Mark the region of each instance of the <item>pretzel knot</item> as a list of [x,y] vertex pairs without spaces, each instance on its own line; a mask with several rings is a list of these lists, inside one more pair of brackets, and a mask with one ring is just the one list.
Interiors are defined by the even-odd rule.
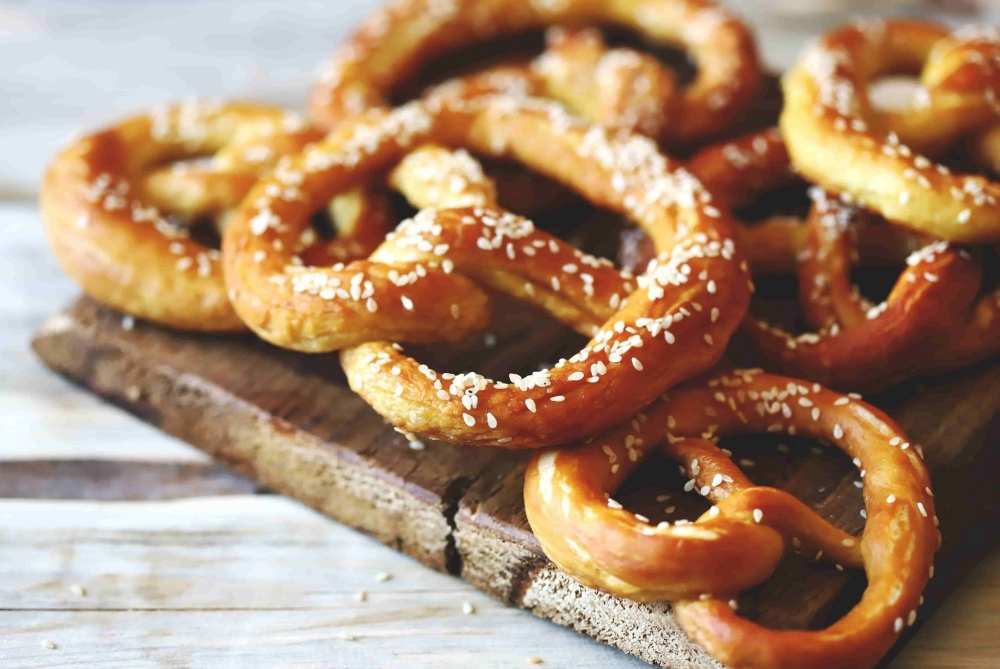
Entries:
[[[735,669],[855,669],[874,666],[905,626],[915,621],[922,590],[932,574],[933,556],[940,542],[929,481],[917,451],[888,417],[855,397],[824,390],[819,385],[752,370],[740,370],[709,380],[682,385],[625,424],[575,447],[539,452],[527,468],[524,492],[528,519],[545,552],[557,565],[587,585],[637,600],[671,600],[683,629],[721,662]],[[798,500],[781,490],[753,485],[714,442],[716,436],[773,431],[819,438],[836,446],[853,458],[863,477],[867,523],[860,540],[833,527]],[[834,625],[819,631],[769,630],[737,615],[735,594],[768,578],[789,545],[847,567],[864,567],[869,583],[859,603]],[[610,496],[656,447],[681,464],[691,478],[685,489],[695,489],[715,504],[698,521],[654,524],[624,509]]]
[[[227,284],[239,315],[262,337],[285,347],[314,351],[345,349],[340,357],[351,386],[399,429],[460,443],[534,448],[572,440],[625,419],[669,387],[714,365],[745,311],[750,291],[746,264],[740,260],[731,238],[731,224],[696,179],[664,158],[647,138],[615,134],[579,121],[554,104],[485,95],[475,99],[435,98],[348,121],[335,136],[310,148],[261,181],[227,229],[223,244]],[[302,268],[294,255],[311,212],[334,193],[356,186],[371,174],[389,168],[416,147],[429,142],[466,147],[492,157],[512,157],[574,189],[595,204],[622,213],[646,229],[662,254],[638,280],[538,229],[529,221],[494,207],[488,188],[478,189],[478,206],[447,210],[429,209],[402,224],[368,260],[322,268]],[[592,339],[578,354],[547,369],[500,383],[477,374],[440,374],[413,360],[386,339],[405,342],[452,342],[484,326],[489,302],[481,286],[503,291],[546,309],[550,314]],[[415,204],[443,206],[469,205],[465,192],[482,174],[467,170],[446,182],[454,186]],[[283,186],[295,186],[295,197],[282,197]]]
[[[849,193],[856,202],[900,224],[943,239],[964,242],[1000,241],[1000,183],[978,176],[956,174],[919,152],[937,155],[965,134],[988,130],[1000,122],[1000,36],[997,32],[967,29],[952,33],[932,24],[900,20],[890,20],[847,26],[825,36],[783,80],[786,100],[780,122],[794,165],[803,175],[831,192]],[[894,112],[875,110],[867,94],[870,81],[882,74],[921,68],[921,80],[927,93],[919,105]]]
[[373,15],[334,56],[312,95],[311,112],[318,121],[329,127],[361,111],[385,106],[390,90],[437,56],[490,39],[555,25],[613,24],[631,29],[647,40],[665,46],[680,44],[687,48],[698,65],[697,79],[677,96],[672,95],[673,86],[650,62],[637,64],[634,52],[617,50],[605,55],[591,37],[575,38],[568,44],[553,46],[569,59],[562,62],[570,68],[554,74],[559,89],[571,99],[587,108],[594,102],[578,94],[580,81],[591,82],[586,74],[606,55],[596,73],[606,69],[616,85],[622,81],[615,71],[620,68],[645,75],[631,81],[642,86],[621,97],[622,102],[648,94],[647,85],[667,94],[676,113],[668,124],[658,120],[645,128],[664,133],[656,139],[690,143],[724,130],[747,109],[761,79],[760,66],[751,33],[741,21],[708,0],[636,0],[607,2],[591,0],[562,0],[553,3],[528,0],[492,0],[441,2],[434,0],[398,0]]

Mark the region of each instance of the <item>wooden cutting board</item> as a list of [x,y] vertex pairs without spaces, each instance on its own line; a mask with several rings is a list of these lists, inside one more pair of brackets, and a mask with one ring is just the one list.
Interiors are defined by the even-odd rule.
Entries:
[[[47,322],[32,341],[35,351],[50,367],[272,488],[364,532],[438,570],[457,575],[498,598],[666,668],[719,667],[677,628],[668,604],[638,604],[583,587],[553,567],[544,557],[525,520],[522,502],[523,454],[490,449],[468,449],[430,442],[417,451],[347,388],[335,355],[303,355],[275,349],[251,337],[178,334],[127,319],[83,297]],[[964,571],[997,539],[1000,493],[995,482],[1000,463],[997,413],[1000,408],[1000,365],[992,363],[945,380],[912,387],[878,400],[924,446],[934,478],[945,541],[920,621],[942,600]],[[855,469],[834,450],[788,440],[745,438],[726,445],[754,463],[747,471],[755,481],[791,490],[836,524],[854,533],[864,526]],[[519,304],[501,304],[488,335],[448,350],[417,350],[415,355],[441,369],[476,370],[497,376],[524,371],[573,349],[580,342],[559,326]],[[740,611],[776,627],[815,627],[827,623],[856,601],[864,576],[789,557],[769,582],[743,595]],[[693,516],[704,509],[702,499],[683,494],[675,466],[651,462],[617,497],[653,520]]]

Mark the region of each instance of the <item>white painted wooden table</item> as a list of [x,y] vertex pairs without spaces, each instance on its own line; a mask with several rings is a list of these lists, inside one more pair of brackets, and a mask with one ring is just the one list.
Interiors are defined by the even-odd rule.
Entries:
[[[552,667],[638,667],[641,663],[567,631],[496,603],[456,579],[433,572],[286,499],[277,496],[235,495],[146,502],[0,500],[0,667],[118,666],[211,667],[497,667],[524,666],[533,655]],[[193,96],[244,97],[301,107],[318,64],[373,2],[273,2],[65,1],[0,2],[0,280],[0,461],[74,458],[180,462],[203,462],[201,454],[77,389],[42,368],[26,347],[30,332],[76,292],[47,251],[34,203],[43,162],[73,133],[158,101]],[[994,667],[1000,618],[1000,553],[993,553],[894,664],[895,668]],[[762,21],[764,51],[775,66],[787,62],[818,23]]]

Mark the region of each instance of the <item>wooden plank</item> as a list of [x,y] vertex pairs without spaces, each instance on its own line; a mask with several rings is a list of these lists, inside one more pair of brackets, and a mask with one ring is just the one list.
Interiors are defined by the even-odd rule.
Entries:
[[4,463],[0,470],[0,498],[41,499],[139,500],[156,500],[226,494],[251,494],[262,489],[259,485],[221,465],[202,463],[173,463],[130,461],[86,460],[27,460]]
[[[678,668],[719,666],[689,642],[673,622],[669,605],[641,605],[583,588],[547,563],[528,529],[521,504],[522,455],[484,449],[462,449],[429,442],[424,450],[413,450],[345,386],[333,356],[306,356],[275,350],[250,337],[211,337],[171,333],[143,324],[123,330],[119,316],[84,299],[48,322],[33,343],[47,364],[164,429],[229,462],[256,479],[439,569],[455,573],[500,599],[619,647],[651,663]],[[975,561],[983,547],[996,539],[994,519],[1000,493],[990,479],[1000,456],[989,426],[1000,405],[1000,366],[986,366],[945,381],[882,400],[925,448],[936,478],[946,542],[939,561],[938,577],[928,592],[928,609],[941,599],[965,564]],[[759,482],[789,488],[836,524],[855,532],[862,526],[860,496],[851,464],[830,449],[777,449],[773,440],[744,439],[730,446],[757,463],[751,473]],[[740,609],[773,626],[816,626],[839,614],[859,589],[860,576],[789,558],[772,581],[744,595]],[[548,325],[534,313],[504,307],[492,333],[497,342],[491,349],[478,340],[443,351],[421,351],[419,355],[444,369],[467,369],[474,359],[481,371],[524,370],[572,345],[561,328]],[[674,467],[650,467],[618,496],[656,521],[665,512],[650,505],[656,492],[679,490]],[[696,513],[698,500],[686,500],[675,513]]]
[[[577,666],[583,669],[639,668],[611,649],[588,643],[582,654],[577,634],[545,625],[525,624],[530,616],[468,589],[463,583],[398,556],[286,498],[274,496],[230,496],[166,502],[122,503],[15,501],[0,500],[0,630],[0,666],[21,668],[158,666],[163,667],[400,667],[435,669],[444,666],[514,667],[527,665],[528,656],[543,657],[546,666]],[[382,582],[375,577],[383,570],[392,577]]]
[[79,290],[62,272],[48,246],[36,206],[0,204],[0,247],[4,260],[0,265],[0,314],[4,325],[0,329],[0,412],[0,456],[4,461],[71,458],[106,459],[116,458],[163,462],[208,462],[206,455],[146,424],[135,421],[120,412],[108,411],[106,405],[91,393],[83,393],[62,379],[47,372],[28,348],[30,337],[52,313],[54,306],[68,302]]

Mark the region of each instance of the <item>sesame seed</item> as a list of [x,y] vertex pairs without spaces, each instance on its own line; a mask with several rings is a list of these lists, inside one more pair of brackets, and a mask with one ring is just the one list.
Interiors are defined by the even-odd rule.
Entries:
[[406,295],[401,295],[400,299],[402,306],[408,311],[413,311],[414,307],[413,301]]
[[904,627],[904,621],[902,617],[897,617],[894,622],[894,632],[898,634],[901,633]]
[[755,523],[761,523],[763,518],[763,511],[758,508],[753,510],[752,514]]
[[530,412],[535,413],[536,411],[536,405],[535,401],[531,398],[527,398],[524,402],[525,406]]
[[631,363],[635,370],[640,371],[644,369],[643,365],[638,358],[632,357],[631,359]]
[[471,415],[467,413],[463,412],[462,416],[464,421],[467,426],[472,427],[476,424],[475,418]]
[[472,615],[477,611],[471,602],[465,601],[462,605],[462,613],[465,615]]
[[374,579],[378,582],[386,582],[392,579],[392,575],[390,573],[382,571],[384,572],[379,572],[375,574]]

